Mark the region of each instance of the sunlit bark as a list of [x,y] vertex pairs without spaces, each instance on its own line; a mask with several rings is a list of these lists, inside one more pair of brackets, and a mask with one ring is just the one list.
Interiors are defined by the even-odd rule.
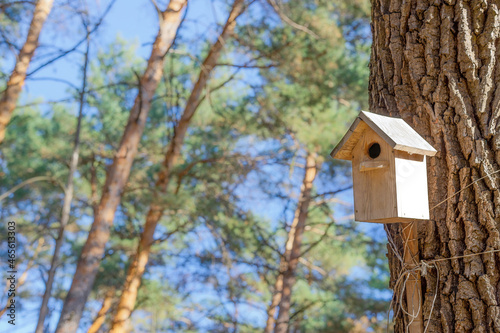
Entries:
[[139,91],[132,108],[118,149],[111,165],[108,170],[99,205],[90,232],[79,259],[71,287],[65,300],[56,332],[60,333],[67,332],[76,332],[86,302],[91,291],[106,244],[109,238],[110,232],[116,210],[120,202],[123,190],[128,180],[133,161],[137,152],[139,142],[142,135],[150,108],[152,99],[162,75],[164,59],[174,40],[182,18],[182,10],[186,4],[187,0],[171,0],[167,8],[160,16],[160,28],[152,48],[151,54],[145,71],[140,81]]
[[299,200],[292,225],[289,232],[285,248],[285,253],[280,264],[280,274],[283,280],[281,291],[281,298],[279,302],[279,310],[274,331],[276,333],[287,333],[289,326],[290,314],[292,290],[296,280],[296,269],[300,259],[302,240],[309,210],[309,206],[312,200],[311,195],[314,180],[318,172],[317,157],[316,153],[309,153],[306,158],[306,166]]
[[217,40],[211,47],[207,56],[201,66],[200,74],[194,86],[181,117],[175,129],[174,134],[164,158],[163,166],[157,177],[155,195],[155,199],[149,208],[144,227],[136,253],[129,268],[120,300],[117,307],[117,312],[114,318],[111,332],[116,333],[125,332],[128,318],[129,318],[134,308],[139,287],[149,258],[151,246],[154,241],[154,234],[157,225],[163,214],[165,207],[157,201],[158,195],[165,192],[169,182],[170,174],[174,165],[180,154],[180,151],[191,120],[195,113],[201,101],[201,94],[206,85],[210,75],[215,66],[226,41],[233,32],[236,24],[236,18],[243,12],[244,6],[244,0],[235,0],[231,12],[225,25]]
[[115,291],[112,287],[106,294],[101,307],[94,321],[87,331],[87,333],[97,333],[105,322],[106,316],[112,305],[115,297]]
[[87,87],[87,70],[89,57],[90,40],[87,35],[87,42],[86,51],[84,56],[83,75],[82,84],[79,96],[79,110],[72,153],[70,161],[70,166],[66,185],[64,191],[64,198],[58,234],[56,240],[50,268],[48,274],[45,286],[45,290],[40,308],[38,321],[35,333],[43,333],[45,319],[48,313],[48,304],[51,297],[55,275],[59,262],[61,249],[64,242],[64,234],[70,217],[71,203],[73,199],[74,187],[73,180],[77,169],[80,152],[80,136],[83,113],[86,85]]
[[[500,76],[499,47],[500,35],[500,15],[498,2],[489,0],[477,1],[390,1],[372,0],[373,40],[369,91],[370,95],[370,110],[377,113],[402,117],[432,144],[439,152],[428,161],[428,177],[431,221],[418,222],[418,235],[421,260],[429,260],[473,254],[500,248],[500,178],[498,172],[500,164],[499,136]],[[428,325],[427,332],[500,332],[499,294],[500,290],[500,256],[497,252],[468,257],[438,262],[439,271],[432,267],[422,274],[422,290],[424,327]],[[402,268],[393,251],[389,250],[392,288]],[[387,229],[397,246],[401,246],[401,230],[399,225],[390,225]],[[395,320],[395,332],[404,332],[408,320],[400,314]]]
[[46,19],[50,12],[53,4],[53,0],[39,0],[36,4],[26,40],[17,57],[15,67],[7,83],[6,89],[3,92],[0,101],[0,145],[5,137],[6,128],[11,118],[13,113],[26,78],[27,70],[38,44],[39,36]]

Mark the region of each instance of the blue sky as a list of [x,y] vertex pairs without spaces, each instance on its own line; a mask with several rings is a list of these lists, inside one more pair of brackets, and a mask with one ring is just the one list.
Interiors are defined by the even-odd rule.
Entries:
[[[103,22],[97,33],[93,38],[91,52],[102,50],[119,36],[137,46],[137,54],[143,58],[147,59],[158,28],[158,20],[156,12],[150,0],[117,0]],[[82,57],[82,53],[74,53],[50,65],[36,73],[32,78],[28,78],[25,87],[24,94],[32,98],[39,97],[46,101],[53,101],[63,99],[68,86],[64,83],[43,80],[39,82],[40,78],[55,77],[69,81],[79,87]],[[190,0],[186,18],[181,28],[183,35],[189,38],[209,34],[205,37],[214,37],[217,32],[215,22],[225,18],[225,8],[220,8],[220,2],[209,0]],[[51,45],[55,43],[62,49],[68,49],[84,36],[77,19],[71,18],[76,22],[74,26],[60,26],[60,20],[65,18],[60,10],[54,9],[39,40],[41,45]],[[90,8],[96,16],[103,12],[107,6],[109,1],[103,1],[97,0],[95,5]],[[30,71],[46,60],[36,62],[35,58]],[[6,67],[12,68],[12,63],[8,62]],[[83,46],[78,49],[83,51]]]
[[[157,16],[154,8],[149,0],[117,0],[93,41],[92,48],[92,53],[103,50],[119,36],[133,44],[137,45],[136,53],[146,60],[158,28]],[[81,53],[75,53],[41,70],[31,78],[27,80],[23,97],[20,102],[20,106],[27,100],[38,98],[44,101],[58,101],[68,96],[68,84],[41,79],[49,77],[56,77],[79,86],[82,57]],[[184,38],[215,38],[218,26],[214,23],[224,20],[227,14],[224,0],[190,0],[186,21],[181,28]],[[61,25],[60,21],[64,19],[64,14],[62,10],[56,10],[51,15],[47,27],[42,33],[41,44],[46,45],[56,44],[62,49],[66,49],[72,46],[75,42],[84,36],[80,30],[78,22],[71,26]],[[18,325],[15,332],[33,332],[38,314],[39,303],[25,303],[25,309],[18,313]],[[269,202],[260,202],[258,210],[265,211],[270,220],[277,220],[283,208],[274,206]],[[97,0],[91,10],[96,13],[102,12],[109,2]],[[379,235],[384,228],[380,225],[367,225],[365,229]],[[11,332],[11,326],[5,323],[5,317],[0,319],[0,332]],[[352,192],[347,190],[340,199],[352,203]],[[53,316],[50,328],[54,328],[58,318]],[[34,62],[34,68],[43,61]],[[39,289],[43,293],[43,284]],[[9,65],[8,61],[5,66]]]
[[[98,32],[94,37],[92,43],[92,53],[103,50],[119,36],[137,46],[136,51],[140,57],[147,59],[158,28],[158,17],[150,0],[117,0],[108,14]],[[42,69],[27,80],[19,105],[23,104],[34,99],[41,101],[55,101],[67,98],[69,90],[69,84],[42,79],[50,77],[68,81],[74,85],[79,86],[81,74],[82,53],[74,53]],[[181,28],[183,35],[187,37],[204,36],[210,38],[216,37],[217,29],[216,22],[224,19],[226,8],[222,7],[215,1],[207,0],[190,0],[186,20]],[[84,36],[79,27],[79,22],[73,18],[74,25],[67,26],[68,20],[61,26],[61,21],[67,19],[67,14],[61,9],[54,7],[40,38],[40,46],[56,44],[62,49],[68,49]],[[16,326],[12,326],[7,323],[5,314],[0,320],[0,333],[7,332],[33,332],[36,325],[40,299],[35,302],[23,302],[23,309],[17,311]],[[90,11],[101,14],[110,2],[96,0]],[[11,71],[13,64],[13,57],[3,63],[6,72]],[[29,72],[47,60],[37,60],[36,54]],[[57,316],[53,316],[50,326],[54,328],[57,322]],[[28,280],[38,273],[30,272]],[[43,293],[43,284],[38,290]],[[18,270],[22,272],[22,266]],[[59,4],[56,0],[55,6]]]

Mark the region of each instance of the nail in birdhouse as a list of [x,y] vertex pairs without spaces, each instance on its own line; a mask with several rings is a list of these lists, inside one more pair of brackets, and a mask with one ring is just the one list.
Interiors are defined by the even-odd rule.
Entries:
[[362,111],[351,126],[349,130],[330,155],[335,159],[352,160],[352,168],[355,217],[357,221],[384,223],[402,222],[419,219],[429,219],[429,212],[426,161],[426,156],[435,156],[436,150],[402,119],[383,116],[368,112]]

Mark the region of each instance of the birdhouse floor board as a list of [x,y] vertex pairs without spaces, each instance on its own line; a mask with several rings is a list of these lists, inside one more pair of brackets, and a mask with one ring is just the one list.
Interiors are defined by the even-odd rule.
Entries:
[[409,218],[393,217],[391,218],[386,218],[370,220],[360,220],[356,218],[355,219],[356,221],[366,223],[373,223],[386,224],[399,223],[403,222],[408,223],[417,221],[421,221],[420,220]]

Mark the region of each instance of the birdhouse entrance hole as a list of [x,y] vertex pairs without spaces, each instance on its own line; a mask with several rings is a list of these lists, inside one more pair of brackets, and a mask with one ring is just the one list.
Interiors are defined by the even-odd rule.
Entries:
[[334,158],[352,161],[352,169],[354,200],[355,220],[360,221],[382,223],[410,222],[414,220],[429,220],[429,212],[426,161],[426,156],[434,156],[437,152],[433,147],[402,119],[383,116],[369,112],[361,111],[349,130],[331,154]]
[[380,143],[372,143],[369,148],[368,151],[368,155],[369,153],[370,158],[374,159],[378,157],[379,156],[381,152],[381,148],[379,144]]
[[[418,235],[415,220],[429,220],[429,210],[427,180],[426,157],[435,155],[437,151],[411,127],[402,119],[383,116],[369,112],[361,111],[349,130],[332,152],[331,156],[337,159],[352,160],[352,166],[355,219],[359,221],[382,223],[392,223],[403,222],[402,233],[405,251],[403,255],[405,265],[412,265],[419,262]],[[423,332],[422,298],[422,291],[419,271],[414,271],[405,278],[407,303],[407,314],[410,322],[406,330],[412,333]]]

